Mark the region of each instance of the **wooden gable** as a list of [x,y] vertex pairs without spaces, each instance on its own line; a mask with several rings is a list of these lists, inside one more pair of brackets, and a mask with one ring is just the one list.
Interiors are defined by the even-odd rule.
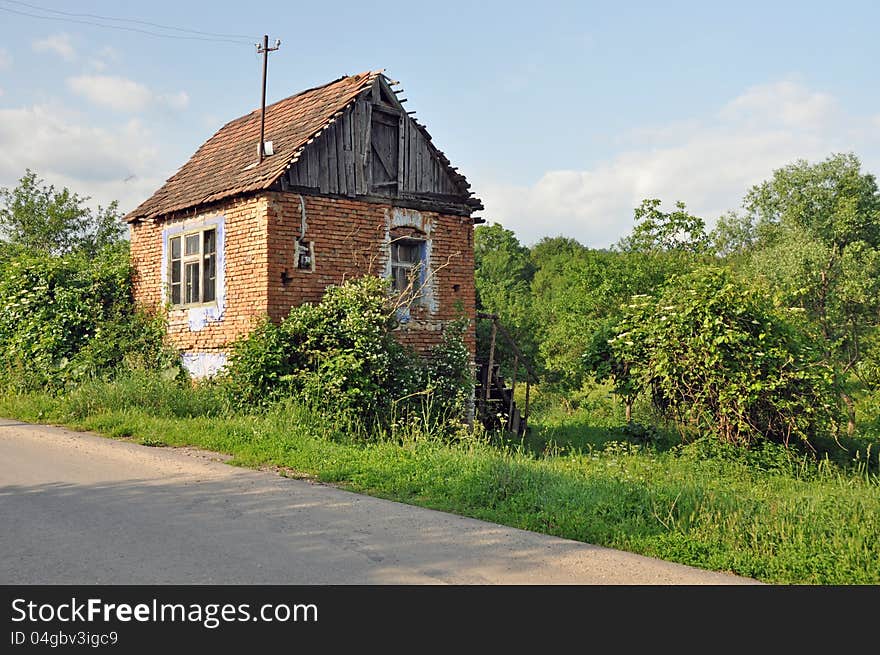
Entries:
[[437,150],[426,130],[407,113],[384,77],[380,76],[306,147],[279,182],[280,189],[340,196],[374,198],[414,207],[466,214],[483,207],[478,199],[472,197],[467,181],[452,167],[442,152]]

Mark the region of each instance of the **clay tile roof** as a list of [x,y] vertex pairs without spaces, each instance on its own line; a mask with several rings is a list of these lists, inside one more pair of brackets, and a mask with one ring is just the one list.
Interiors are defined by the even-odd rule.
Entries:
[[259,108],[228,123],[199,148],[195,154],[155,193],[125,217],[127,221],[155,217],[247,192],[264,189],[272,185],[296,158],[309,140],[333,121],[340,112],[361,93],[369,88],[382,71],[372,71],[343,77],[325,85],[307,90],[266,107],[265,140],[273,142],[274,154],[258,164],[257,144],[259,140],[260,120]]

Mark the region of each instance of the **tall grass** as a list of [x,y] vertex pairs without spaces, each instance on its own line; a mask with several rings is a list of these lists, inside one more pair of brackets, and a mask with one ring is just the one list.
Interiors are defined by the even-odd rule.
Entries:
[[[382,435],[352,434],[345,425],[329,421],[317,410],[291,400],[254,415],[231,411],[219,391],[209,386],[183,387],[149,374],[133,374],[114,382],[95,382],[62,397],[39,394],[0,396],[0,415],[66,425],[154,445],[195,446],[233,455],[233,463],[246,466],[276,466],[289,475],[317,478],[361,492],[720,571],[728,571],[775,583],[880,584],[880,459],[875,445],[844,467],[827,458],[794,457],[777,449],[747,453],[718,447],[704,440],[688,445],[637,445],[621,440],[619,430],[592,426],[589,438],[554,447],[502,442],[488,436],[463,432],[440,439],[431,433],[431,422],[396,422]],[[572,421],[566,433],[573,439],[578,427]]]

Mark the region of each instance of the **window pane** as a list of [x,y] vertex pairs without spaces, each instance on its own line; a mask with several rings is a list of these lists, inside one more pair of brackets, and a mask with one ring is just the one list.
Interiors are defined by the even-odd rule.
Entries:
[[[203,274],[203,295],[202,302],[211,302],[215,300],[216,296],[216,254],[210,254],[204,257]],[[206,242],[207,247],[207,237]]]
[[420,260],[420,244],[406,244],[402,250],[403,261],[414,263],[418,263]]
[[194,262],[185,264],[185,287],[184,302],[187,304],[200,302],[199,293],[199,262]]
[[418,241],[404,241],[391,244],[391,257],[392,263],[403,263],[416,264],[420,262],[421,256],[422,242]]
[[392,286],[394,290],[401,291],[405,289],[407,285],[406,269],[402,267],[392,267]]
[[171,244],[172,256],[170,273],[171,293],[171,301],[172,305],[178,305],[181,303],[182,269],[180,258],[180,253],[181,239],[178,237],[171,240]]
[[200,234],[195,234],[191,235],[187,235],[185,238],[185,255],[191,255],[198,254],[199,250]]
[[204,232],[204,240],[203,253],[206,257],[210,254],[216,253],[216,229],[211,229]]

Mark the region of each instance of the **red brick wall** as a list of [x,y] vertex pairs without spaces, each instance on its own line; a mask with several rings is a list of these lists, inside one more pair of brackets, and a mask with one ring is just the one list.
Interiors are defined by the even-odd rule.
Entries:
[[[131,249],[135,275],[135,296],[142,307],[163,308],[162,230],[183,223],[195,227],[201,222],[222,215],[224,219],[226,309],[221,321],[209,322],[200,332],[189,329],[189,309],[169,310],[169,333],[173,342],[181,351],[219,351],[252,327],[254,319],[267,314],[274,320],[281,320],[295,304],[319,301],[326,287],[350,277],[368,274],[386,275],[389,235],[411,230],[413,224],[421,229],[430,243],[430,283],[434,302],[413,308],[410,321],[399,329],[400,339],[422,351],[439,342],[444,324],[461,316],[475,317],[473,230],[471,218],[423,211],[395,209],[392,205],[303,194],[307,220],[306,240],[314,241],[314,272],[304,271],[296,267],[295,239],[300,236],[301,224],[300,196],[293,193],[268,192],[262,195],[215,204],[189,217],[131,225]],[[465,337],[472,354],[476,351],[473,319]],[[283,273],[290,281],[281,282]],[[406,224],[395,230],[395,223]]]
[[[431,245],[430,276],[434,300],[433,307],[416,306],[411,314],[411,320],[399,329],[401,340],[423,351],[438,342],[445,324],[463,315],[473,319],[475,314],[474,262],[473,257],[473,226],[470,218],[424,211],[397,210],[397,221],[393,205],[302,194],[306,212],[307,229],[305,239],[314,243],[314,272],[304,271],[296,267],[295,242],[300,235],[302,218],[299,195],[294,193],[269,193],[268,200],[270,254],[268,276],[269,285],[268,304],[270,316],[275,320],[283,318],[293,306],[306,301],[317,302],[328,285],[341,283],[345,278],[367,274],[385,275],[389,256],[386,244],[395,222],[399,223],[403,213],[404,223],[421,227]],[[465,337],[473,355],[475,348],[473,320]],[[286,272],[290,282],[282,283],[282,275]]]
[[194,215],[160,221],[147,221],[130,225],[132,262],[135,269],[134,287],[136,301],[146,308],[164,310],[164,289],[165,277],[162,270],[163,229],[183,224],[194,227],[219,216],[224,217],[225,309],[221,320],[208,322],[203,329],[194,332],[189,327],[189,309],[172,309],[168,311],[169,333],[172,343],[181,350],[202,352],[222,349],[239,336],[249,331],[255,319],[268,313],[267,300],[266,199],[257,197],[235,199],[203,208]]

